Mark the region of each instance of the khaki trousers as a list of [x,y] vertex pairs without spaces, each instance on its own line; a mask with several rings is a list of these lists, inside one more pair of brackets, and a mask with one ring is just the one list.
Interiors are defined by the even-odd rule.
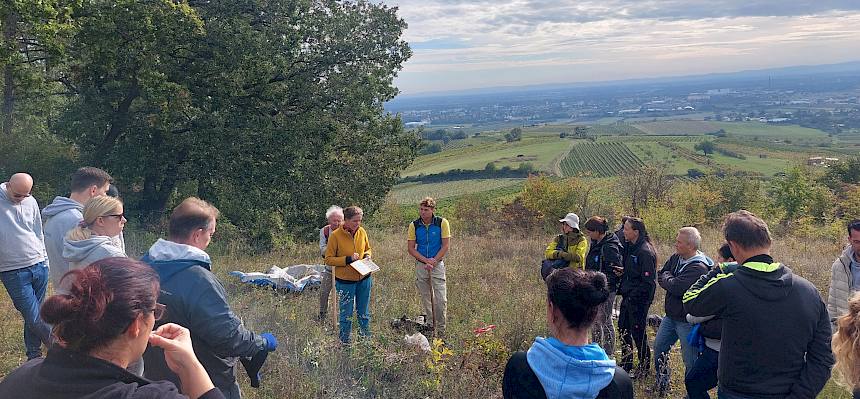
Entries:
[[416,286],[421,297],[422,312],[426,315],[426,322],[429,326],[433,324],[431,304],[431,285],[428,276],[432,279],[432,289],[434,296],[433,301],[435,305],[436,319],[436,324],[434,327],[439,331],[444,331],[446,326],[447,312],[447,295],[445,265],[441,260],[432,271],[426,271],[424,263],[416,261]]

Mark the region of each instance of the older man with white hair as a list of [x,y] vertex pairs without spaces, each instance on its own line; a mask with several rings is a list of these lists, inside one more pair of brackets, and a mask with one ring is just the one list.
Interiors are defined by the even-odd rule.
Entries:
[[38,203],[31,195],[33,180],[31,176],[25,173],[16,173],[5,183],[0,184],[0,278],[14,305],[24,318],[24,329],[23,336],[28,360],[42,356],[41,344],[50,345],[50,326],[40,318],[39,310],[46,293],[48,282],[48,265],[40,212]]
[[[339,228],[344,222],[343,210],[340,206],[332,205],[326,212],[325,216],[328,224],[320,229],[319,242],[320,254],[324,259],[330,234]],[[320,321],[324,320],[327,316],[329,298],[332,287],[332,281],[331,266],[326,266],[322,277],[320,291],[320,309],[318,317]]]
[[692,325],[687,321],[682,299],[684,294],[702,275],[707,274],[714,262],[699,250],[701,245],[701,235],[695,227],[683,227],[678,232],[675,242],[675,252],[666,262],[658,274],[658,283],[665,291],[664,307],[666,314],[661,323],[654,342],[655,358],[656,385],[654,393],[658,396],[665,396],[668,390],[670,370],[668,366],[668,355],[671,348],[680,339],[682,356],[686,371],[692,366],[698,356],[698,350],[687,342],[687,337],[692,329]]

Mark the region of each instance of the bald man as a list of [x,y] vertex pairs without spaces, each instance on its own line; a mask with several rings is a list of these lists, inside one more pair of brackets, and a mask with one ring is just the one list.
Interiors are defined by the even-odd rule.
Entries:
[[24,318],[24,330],[23,335],[28,360],[42,356],[41,343],[50,344],[50,327],[39,317],[39,308],[44,298],[48,282],[48,266],[40,213],[37,201],[30,195],[33,185],[33,177],[24,173],[13,174],[8,182],[0,184],[0,277],[15,307]]

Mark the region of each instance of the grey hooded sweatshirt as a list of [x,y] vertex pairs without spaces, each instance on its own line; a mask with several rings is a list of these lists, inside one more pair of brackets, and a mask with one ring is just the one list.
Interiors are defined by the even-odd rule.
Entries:
[[[63,254],[63,258],[69,263],[69,270],[81,269],[99,260],[112,257],[127,257],[120,247],[116,246],[111,237],[105,236],[94,235],[89,238],[84,240],[74,241],[69,240],[68,238],[64,239]],[[64,288],[68,286],[68,282],[64,282],[63,286],[58,288]]]
[[50,272],[50,279],[54,286],[57,287],[61,277],[69,270],[69,263],[63,258],[63,245],[64,239],[67,233],[78,225],[83,218],[82,213],[83,205],[67,197],[57,196],[52,203],[43,209],[42,214],[44,225],[45,244],[51,267]]
[[17,204],[13,203],[7,195],[6,187],[7,183],[1,183],[0,188],[0,272],[15,270],[27,267],[46,261],[47,257],[43,240],[42,222],[38,203],[33,197],[29,197]]

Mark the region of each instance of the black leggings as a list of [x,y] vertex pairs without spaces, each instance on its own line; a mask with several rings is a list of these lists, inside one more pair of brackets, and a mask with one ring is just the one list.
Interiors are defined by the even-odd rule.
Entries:
[[620,312],[618,322],[618,327],[621,334],[622,342],[622,358],[619,366],[628,372],[633,369],[633,343],[636,347],[638,356],[638,368],[647,370],[650,369],[651,357],[651,353],[647,338],[646,329],[646,321],[650,303],[636,303],[636,301],[623,298],[620,307]]

